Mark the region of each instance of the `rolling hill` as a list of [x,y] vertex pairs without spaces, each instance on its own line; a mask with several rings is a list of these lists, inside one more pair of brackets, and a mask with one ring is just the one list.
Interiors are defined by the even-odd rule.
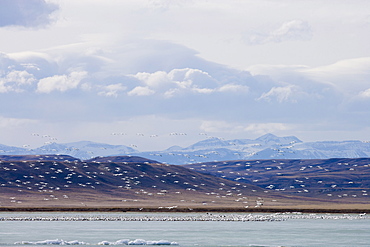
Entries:
[[208,162],[230,160],[282,159],[318,159],[341,158],[363,158],[370,157],[370,142],[353,140],[345,141],[334,141],[304,142],[293,136],[279,137],[272,134],[267,134],[255,139],[242,139],[226,140],[219,138],[207,138],[184,148],[178,146],[174,146],[164,150],[156,150],[145,152],[123,145],[114,145],[85,141],[61,144],[59,143],[50,143],[41,147],[33,149],[14,147],[4,145],[0,145],[0,155],[31,155],[46,154],[51,155],[60,154],[73,156],[81,160],[88,160],[96,157],[117,156],[125,156],[129,155],[142,157],[163,163],[179,165]]
[[104,208],[109,207],[130,208],[134,207],[157,208],[175,208],[180,207],[188,209],[190,207],[237,207],[242,208],[260,206],[262,200],[272,204],[277,204],[277,199],[282,199],[286,202],[295,200],[282,197],[277,194],[265,195],[262,189],[254,185],[249,185],[207,175],[180,166],[163,164],[137,157],[135,162],[131,156],[121,157],[108,157],[109,161],[102,158],[89,161],[81,161],[72,157],[60,156],[38,155],[36,156],[20,156],[0,157],[0,208],[45,207],[83,207],[95,207]]
[[209,174],[234,181],[242,182],[255,185],[270,191],[277,191],[286,195],[298,195],[310,198],[330,198],[351,201],[362,201],[365,203],[370,203],[370,158],[358,158],[356,159],[342,158],[320,160],[316,159],[303,160],[299,159],[252,160],[243,160],[201,163],[186,165],[183,166],[205,174]]
[[139,157],[123,156],[101,157],[86,161],[63,155],[24,155],[16,156],[0,156],[0,210],[23,209],[60,209],[76,208],[80,210],[102,209],[133,210],[178,210],[182,211],[197,210],[241,211],[266,210],[300,210],[327,209],[334,210],[350,209],[363,210],[367,209],[370,201],[367,193],[370,187],[369,181],[370,159],[293,160],[257,160],[249,161],[243,160],[205,163],[180,166],[165,164]]

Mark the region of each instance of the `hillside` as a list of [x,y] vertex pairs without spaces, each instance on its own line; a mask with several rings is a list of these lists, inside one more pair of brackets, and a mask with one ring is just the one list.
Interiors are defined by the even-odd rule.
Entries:
[[[316,160],[301,160],[289,161],[285,160],[241,161],[219,162],[181,166],[164,164],[138,157],[127,156],[117,157],[102,157],[87,161],[81,161],[72,157],[46,155],[24,156],[0,156],[0,209],[23,208],[38,208],[61,209],[66,208],[93,209],[115,208],[121,210],[187,210],[261,210],[284,209],[294,210],[311,209],[351,209],[362,210],[368,208],[369,198],[366,193],[369,187],[369,159],[361,159],[361,161],[335,160],[328,161]],[[342,171],[344,166],[349,172]]]
[[[0,162],[0,208],[19,207],[118,207],[172,208],[182,207],[187,209],[191,207],[236,207],[240,208],[261,206],[262,201],[268,205],[288,204],[295,199],[285,198],[276,194],[266,195],[260,187],[249,185],[207,175],[179,166],[145,162],[101,162],[97,160],[82,162],[76,159],[72,160],[48,159],[53,157],[40,155],[38,156],[22,156],[24,160],[16,156],[8,157]],[[125,157],[115,157],[116,160],[124,160]]]
[[314,160],[316,159],[305,160],[297,159],[291,160],[287,159],[265,160],[244,160],[217,162],[213,162],[185,165],[183,166],[203,173],[231,180],[258,186],[266,190],[279,192],[286,195],[298,195],[309,198],[330,198],[334,200],[349,201],[360,201],[366,203],[370,203],[370,158],[346,159],[337,159]]

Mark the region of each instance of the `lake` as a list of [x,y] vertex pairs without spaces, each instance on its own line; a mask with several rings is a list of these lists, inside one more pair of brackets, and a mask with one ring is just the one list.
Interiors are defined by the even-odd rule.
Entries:
[[[118,240],[122,240],[120,244],[171,244],[185,247],[192,246],[315,246],[370,246],[370,217],[354,215],[304,214],[216,214],[196,213],[190,214],[178,213],[32,213],[0,213],[0,246],[25,246],[25,244],[32,244],[32,246],[46,246],[43,244],[85,244],[85,246],[92,246],[100,244],[119,244]],[[54,240],[48,242],[44,240]]]

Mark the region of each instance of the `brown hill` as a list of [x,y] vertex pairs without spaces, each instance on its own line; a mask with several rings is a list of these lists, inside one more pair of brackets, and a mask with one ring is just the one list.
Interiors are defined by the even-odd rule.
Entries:
[[360,202],[370,204],[370,158],[359,158],[353,159],[345,158],[338,159],[312,160],[289,160],[285,159],[267,160],[244,160],[202,163],[183,166],[204,173],[231,180],[255,185],[270,191],[277,191],[286,195],[298,195],[302,197],[328,199],[339,202]]
[[[248,205],[255,206],[259,196],[264,193],[257,186],[245,185],[203,174],[179,166],[150,163],[124,162],[101,162],[97,161],[91,162],[48,160],[39,160],[34,157],[29,161],[0,161],[0,187],[1,191],[0,202],[1,207],[34,207],[55,206],[77,207],[86,206],[112,207],[141,206],[170,207],[179,205],[186,206],[194,206],[214,205],[227,207],[231,201],[235,203],[235,199],[240,198],[244,201],[250,200]],[[239,206],[247,206],[240,201]]]
[[6,160],[0,161],[0,210],[7,210],[17,208],[30,209],[38,209],[42,208],[55,209],[77,208],[81,210],[99,209],[138,210],[214,210],[268,210],[279,208],[289,208],[293,210],[315,208],[348,208],[363,209],[365,205],[351,202],[339,205],[337,200],[330,198],[319,199],[288,195],[281,195],[280,191],[274,191],[263,189],[258,186],[237,181],[233,181],[205,174],[180,166],[153,163],[127,162],[104,162],[96,161],[92,162],[50,160],[41,160],[31,156],[30,160],[14,161]]

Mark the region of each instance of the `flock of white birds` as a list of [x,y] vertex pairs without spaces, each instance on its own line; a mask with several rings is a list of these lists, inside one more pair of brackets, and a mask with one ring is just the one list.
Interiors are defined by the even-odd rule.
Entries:
[[[262,190],[256,186],[225,180],[210,176],[206,176],[191,170],[178,166],[163,164],[135,163],[121,162],[82,162],[78,160],[59,160],[66,158],[55,156],[39,156],[38,160],[28,161],[0,161],[0,187],[7,197],[1,196],[0,206],[22,204],[27,196],[36,198],[50,204],[60,205],[59,201],[77,200],[76,192],[90,193],[94,194],[93,190],[107,195],[112,195],[112,198],[119,198],[121,205],[138,202],[146,199],[161,198],[165,201],[169,198],[173,197],[181,203],[198,204],[202,205],[215,204],[225,201],[233,201],[243,207],[261,207],[265,200],[257,195],[262,195]],[[158,208],[173,209],[179,205],[167,205]],[[80,204],[85,205],[82,198]],[[95,200],[99,201],[104,199],[96,198]],[[45,158],[56,160],[45,160]]]

